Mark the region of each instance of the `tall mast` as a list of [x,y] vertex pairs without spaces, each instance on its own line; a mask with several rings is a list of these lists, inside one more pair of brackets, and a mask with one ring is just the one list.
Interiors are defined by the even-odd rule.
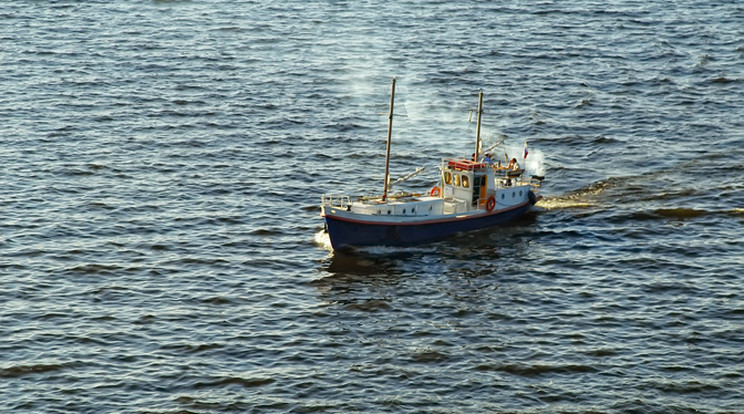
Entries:
[[477,118],[477,124],[476,143],[475,152],[474,150],[475,158],[476,159],[472,160],[477,162],[480,158],[481,139],[480,137],[481,125],[482,109],[483,97],[483,93],[481,90],[479,93],[479,100]]
[[395,88],[396,78],[392,77],[391,95],[389,117],[387,136],[386,155],[384,185],[382,200],[385,201],[387,196],[388,189],[389,183],[389,165],[390,161],[391,139],[392,125],[393,119],[393,115]]

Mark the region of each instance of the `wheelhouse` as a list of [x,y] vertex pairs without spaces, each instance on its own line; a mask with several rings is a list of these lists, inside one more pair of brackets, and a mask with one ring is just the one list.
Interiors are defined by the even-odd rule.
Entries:
[[494,171],[492,167],[486,164],[462,159],[443,159],[441,169],[441,179],[442,197],[446,200],[453,199],[465,201],[465,211],[470,211],[479,209],[486,205],[488,198],[495,194],[494,177]]

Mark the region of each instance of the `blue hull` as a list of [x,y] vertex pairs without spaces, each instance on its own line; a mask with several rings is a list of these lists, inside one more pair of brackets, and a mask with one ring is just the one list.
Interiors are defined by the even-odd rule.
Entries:
[[332,216],[325,216],[326,227],[333,248],[337,249],[349,246],[371,246],[375,245],[398,246],[421,244],[441,239],[459,232],[465,232],[484,228],[512,221],[524,214],[531,208],[534,202],[528,201],[511,209],[467,218],[458,218],[415,224],[383,224],[337,218]]

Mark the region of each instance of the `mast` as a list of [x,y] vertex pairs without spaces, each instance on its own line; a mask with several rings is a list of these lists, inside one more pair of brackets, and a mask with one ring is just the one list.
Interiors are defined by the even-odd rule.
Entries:
[[477,124],[476,143],[475,152],[474,150],[475,158],[473,161],[478,161],[480,157],[481,140],[480,136],[481,126],[482,111],[483,95],[483,91],[479,91],[479,98],[477,118]]
[[382,198],[383,201],[387,201],[386,200],[389,184],[389,165],[390,161],[391,139],[393,116],[394,101],[395,89],[396,78],[394,76],[392,79],[391,94],[390,106],[387,136],[386,153],[385,169],[384,184],[384,188]]

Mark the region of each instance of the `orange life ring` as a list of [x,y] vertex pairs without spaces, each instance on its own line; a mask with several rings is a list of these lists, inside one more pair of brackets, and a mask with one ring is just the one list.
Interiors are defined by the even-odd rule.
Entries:
[[439,197],[440,193],[440,188],[436,186],[431,189],[430,194],[433,197]]
[[494,196],[492,196],[488,198],[486,204],[486,210],[489,212],[493,211],[494,207],[495,207],[496,201]]

